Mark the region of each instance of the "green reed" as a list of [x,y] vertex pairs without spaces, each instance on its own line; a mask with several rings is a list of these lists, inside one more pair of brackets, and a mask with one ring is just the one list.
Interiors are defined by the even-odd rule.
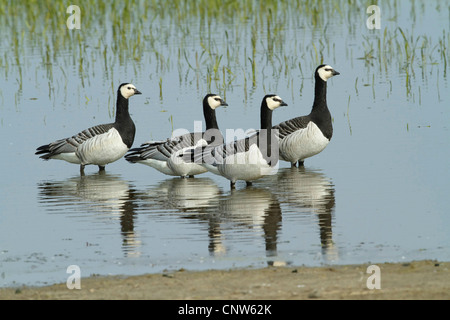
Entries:
[[[82,30],[68,30],[66,24],[68,2],[60,0],[21,1],[5,0],[0,3],[0,32],[3,36],[0,54],[0,71],[6,80],[17,80],[17,90],[23,90],[24,75],[34,68],[28,61],[31,53],[40,56],[40,68],[44,69],[51,88],[48,92],[54,97],[55,86],[66,86],[72,81],[68,68],[78,71],[76,79],[83,89],[99,78],[105,78],[107,83],[114,83],[123,76],[114,70],[127,70],[137,78],[147,77],[159,85],[160,101],[164,99],[162,85],[166,88],[173,85],[166,82],[166,76],[174,70],[178,75],[178,85],[192,86],[203,96],[204,91],[235,92],[242,95],[245,102],[260,86],[264,91],[276,89],[279,83],[290,88],[293,96],[302,93],[303,79],[311,77],[311,72],[317,64],[330,61],[338,65],[343,58],[335,52],[341,41],[348,41],[357,45],[345,47],[346,57],[355,69],[362,60],[369,78],[359,81],[370,85],[375,99],[375,73],[385,76],[397,69],[403,76],[406,95],[412,98],[418,73],[426,80],[439,64],[443,67],[438,79],[447,78],[449,34],[444,28],[438,40],[411,28],[395,26],[395,20],[402,9],[397,1],[385,2],[383,10],[390,12],[383,19],[384,29],[371,32],[366,31],[361,15],[370,3],[366,1],[346,0],[325,2],[316,0],[267,1],[245,0],[241,1],[197,0],[188,1],[182,0],[164,1],[160,0],[96,1],[94,6],[90,1],[81,0],[76,4],[81,8]],[[411,6],[411,14],[422,12],[423,1],[416,0]],[[355,79],[355,90],[358,95],[358,78]],[[115,85],[109,89],[114,93]],[[94,67],[101,64],[100,70]]]

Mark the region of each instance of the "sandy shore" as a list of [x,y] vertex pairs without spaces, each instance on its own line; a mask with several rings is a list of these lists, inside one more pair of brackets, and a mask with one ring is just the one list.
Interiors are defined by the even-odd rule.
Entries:
[[[380,289],[368,289],[367,284],[368,278],[376,275],[367,273],[367,265],[352,265],[325,267],[269,267],[261,269],[215,270],[198,272],[182,271],[126,277],[94,277],[81,279],[81,289],[68,290],[66,283],[43,287],[0,288],[0,299],[164,299],[196,299],[200,300],[225,299],[266,299],[270,300],[309,299],[450,299],[450,262],[440,262],[427,260],[408,263],[392,263],[376,264],[379,268]],[[375,280],[369,283],[376,284]]]

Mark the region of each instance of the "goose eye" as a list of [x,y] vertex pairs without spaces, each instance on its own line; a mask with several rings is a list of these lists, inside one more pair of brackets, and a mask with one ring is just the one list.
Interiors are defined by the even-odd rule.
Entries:
[[128,90],[131,90],[131,87],[127,87]]

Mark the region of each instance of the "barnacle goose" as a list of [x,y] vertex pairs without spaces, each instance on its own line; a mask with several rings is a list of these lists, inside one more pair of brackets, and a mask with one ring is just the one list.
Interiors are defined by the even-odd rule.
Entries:
[[131,149],[129,153],[125,156],[126,160],[132,163],[139,163],[150,166],[167,175],[178,176],[184,178],[207,172],[207,169],[198,164],[193,163],[189,161],[185,161],[178,155],[187,149],[210,144],[218,145],[223,143],[223,137],[219,130],[216,118],[215,109],[220,106],[226,106],[228,105],[218,94],[207,94],[203,100],[203,112],[206,124],[206,132],[189,133],[171,138],[164,141],[154,141],[143,143],[140,147]]
[[260,118],[261,124],[261,130],[246,138],[218,146],[214,146],[198,147],[183,154],[182,157],[193,158],[195,162],[201,164],[211,172],[215,174],[220,175],[230,180],[230,186],[233,189],[237,180],[245,180],[248,187],[251,182],[274,172],[274,168],[278,165],[278,140],[276,136],[276,130],[272,130],[272,111],[279,107],[287,105],[280,97],[274,94],[269,94],[264,97],[261,104]]
[[122,83],[119,87],[117,92],[116,115],[114,123],[98,125],[87,129],[69,138],[61,139],[46,145],[41,146],[37,149],[35,154],[40,156],[43,160],[57,159],[80,165],[80,173],[83,174],[85,165],[98,165],[100,171],[105,170],[105,165],[113,162],[124,156],[126,152],[130,149],[133,143],[135,135],[135,126],[129,114],[129,98],[136,94],[141,94],[132,83]]
[[331,115],[327,105],[326,96],[327,84],[327,80],[332,77],[341,74],[328,65],[322,64],[316,68],[315,75],[315,96],[313,105],[310,114],[285,121],[273,127],[279,130],[279,153],[280,159],[291,163],[291,166],[296,166],[298,160],[299,165],[303,165],[304,159],[315,155],[323,151],[328,144],[333,134]]

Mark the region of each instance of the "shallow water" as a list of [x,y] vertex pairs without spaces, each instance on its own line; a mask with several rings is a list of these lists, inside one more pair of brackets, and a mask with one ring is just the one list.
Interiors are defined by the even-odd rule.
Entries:
[[[316,15],[290,3],[272,7],[271,16],[258,6],[235,17],[186,14],[177,20],[170,17],[171,7],[152,17],[152,9],[136,1],[145,19],[124,19],[121,33],[112,27],[117,23],[114,9],[105,9],[109,18],[102,22],[89,16],[90,5],[80,5],[86,16],[81,30],[47,29],[41,25],[29,28],[20,18],[1,21],[0,72],[5,80],[0,87],[0,139],[3,150],[0,191],[0,286],[45,284],[66,281],[68,265],[80,265],[82,276],[114,274],[130,275],[184,268],[191,270],[220,269],[274,265],[309,265],[392,262],[426,259],[450,260],[448,180],[450,97],[448,86],[449,7],[446,1],[388,2],[381,7],[382,29],[368,31],[364,4],[336,4],[319,10]],[[116,86],[122,82],[131,80],[144,95],[130,98],[130,109],[137,128],[135,146],[150,139],[165,139],[176,128],[193,129],[195,120],[201,120],[201,99],[210,90],[225,97],[229,107],[217,109],[219,128],[258,128],[260,102],[265,93],[276,92],[290,105],[274,112],[274,123],[308,113],[313,99],[313,71],[322,58],[342,74],[328,81],[328,104],[333,116],[334,136],[326,150],[305,162],[305,168],[291,168],[284,162],[277,174],[257,181],[248,189],[240,182],[232,192],[226,179],[207,173],[192,179],[171,178],[147,167],[122,160],[108,166],[105,173],[98,173],[96,167],[86,167],[86,176],[80,176],[78,167],[61,161],[44,162],[33,155],[37,146],[74,134],[92,125],[113,121]]]

